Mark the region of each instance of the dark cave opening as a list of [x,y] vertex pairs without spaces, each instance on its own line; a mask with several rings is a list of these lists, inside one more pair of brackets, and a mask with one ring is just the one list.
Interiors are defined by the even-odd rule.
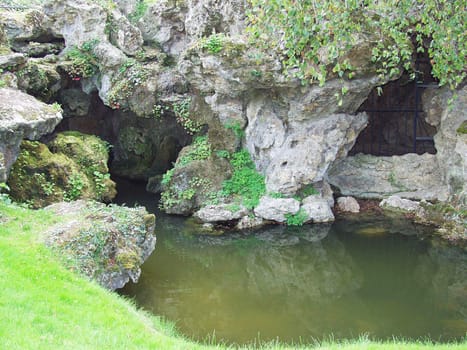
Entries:
[[386,156],[401,155],[409,153],[415,153],[419,154],[428,153],[435,154],[436,150],[434,145],[433,138],[437,131],[435,127],[425,121],[425,112],[423,102],[425,92],[429,89],[438,88],[437,80],[431,75],[431,65],[427,57],[420,57],[415,64],[415,79],[411,79],[409,74],[405,73],[398,79],[382,86],[382,90],[375,88],[360,107],[358,112],[366,112],[369,117],[368,125],[359,135],[354,146],[348,154],[353,155],[358,153],[369,154],[379,156]]

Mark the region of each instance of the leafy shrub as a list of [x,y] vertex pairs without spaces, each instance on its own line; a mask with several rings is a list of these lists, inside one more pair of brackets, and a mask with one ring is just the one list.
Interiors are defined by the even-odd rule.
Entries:
[[351,79],[354,75],[354,68],[345,58],[350,48],[355,45],[356,33],[373,33],[376,39],[372,43],[372,60],[376,65],[380,76],[398,76],[401,66],[410,72],[413,52],[412,39],[415,38],[415,51],[422,52],[427,51],[433,67],[432,73],[442,85],[446,84],[453,88],[457,87],[467,75],[467,41],[465,40],[467,4],[466,0],[424,0],[374,1],[360,0],[286,1],[250,0],[251,10],[248,15],[250,22],[249,30],[253,38],[266,49],[276,49],[285,56],[284,63],[286,71],[292,71],[305,82],[319,81],[322,85],[331,71],[340,77]]
[[303,209],[301,209],[295,214],[286,214],[285,216],[287,225],[292,226],[301,226],[305,223],[308,218],[308,217],[306,213]]
[[222,191],[224,196],[237,195],[241,197],[243,205],[247,208],[252,208],[258,205],[259,200],[266,190],[264,176],[258,173],[252,160],[247,150],[244,149],[233,154],[230,160],[230,162],[233,168],[233,172],[232,177],[224,182]]
[[212,54],[216,54],[223,50],[223,44],[225,39],[225,35],[221,33],[219,34],[216,33],[211,35],[207,38],[204,38],[202,42],[202,48],[207,50],[208,52]]

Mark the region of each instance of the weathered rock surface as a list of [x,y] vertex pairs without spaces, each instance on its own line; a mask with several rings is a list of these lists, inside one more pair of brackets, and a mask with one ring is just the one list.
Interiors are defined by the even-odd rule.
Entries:
[[452,94],[444,89],[438,92],[436,99],[439,102],[435,108],[437,110],[441,110],[439,130],[434,137],[435,145],[437,151],[436,158],[446,183],[452,200],[461,202],[465,206],[467,204],[467,129],[465,126],[467,119],[467,86],[456,92],[457,96],[454,100],[451,107],[447,105],[447,101]]
[[270,220],[278,222],[284,222],[287,220],[286,215],[289,214],[294,215],[299,211],[300,207],[300,203],[298,200],[291,198],[275,198],[267,196],[263,196],[260,200],[259,204],[254,210],[255,215],[266,220]]
[[305,213],[307,217],[306,222],[321,223],[329,222],[334,221],[334,216],[332,211],[327,200],[318,195],[307,196],[304,200],[303,198],[302,204],[300,209]]
[[0,58],[0,69],[7,69],[5,68],[13,69],[20,65],[25,63],[26,62],[26,58],[23,54],[17,53],[11,53],[13,54],[1,55]]
[[398,196],[393,195],[381,201],[379,204],[380,207],[387,210],[399,212],[413,213],[414,214],[419,212],[423,209],[418,202],[402,198]]
[[193,214],[194,216],[203,222],[207,223],[212,222],[216,222],[229,221],[239,219],[243,217],[248,214],[248,210],[246,208],[242,207],[237,208],[237,206],[226,204],[220,204],[218,205],[209,205],[202,208]]
[[407,154],[402,156],[380,157],[359,154],[340,161],[329,171],[328,180],[331,184],[339,188],[342,195],[348,195],[363,198],[384,198],[390,195],[396,194],[402,198],[410,199],[441,200],[446,200],[448,196],[447,187],[443,180],[444,176],[436,160],[436,156],[429,154],[420,155],[414,154]]
[[356,199],[352,197],[339,197],[337,200],[337,206],[339,210],[343,212],[358,213],[360,212],[360,206]]
[[37,100],[33,97],[16,90],[7,88],[0,88],[0,152],[3,165],[0,164],[0,172],[6,175],[0,178],[0,182],[4,182],[12,165],[15,161],[19,153],[20,146],[22,139],[37,140],[42,136],[51,133],[62,118],[61,111],[51,106]]
[[71,262],[71,268],[76,268],[87,277],[94,280],[107,289],[112,290],[122,288],[130,279],[136,283],[141,273],[140,267],[153,251],[156,243],[156,238],[154,234],[155,222],[155,215],[147,213],[143,207],[130,208],[111,205],[107,206],[94,202],[81,201],[64,202],[51,205],[46,209],[61,217],[60,223],[50,228],[46,234],[45,240],[47,244],[58,250],[62,254]]

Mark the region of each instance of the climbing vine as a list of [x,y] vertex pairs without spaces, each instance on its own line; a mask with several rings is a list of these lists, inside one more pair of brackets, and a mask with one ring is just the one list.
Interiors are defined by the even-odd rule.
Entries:
[[249,0],[251,7],[248,15],[250,24],[249,30],[255,40],[267,48],[274,48],[284,55],[283,59],[285,71],[299,77],[303,81],[324,83],[329,74],[335,74],[342,78],[351,79],[354,75],[354,68],[346,58],[349,49],[356,45],[360,34],[370,39],[372,59],[380,76],[397,76],[402,68],[411,71],[412,55],[416,52],[428,52],[433,68],[433,74],[441,84],[454,89],[465,79],[467,71],[467,4],[466,0],[386,0],[382,1],[362,0],[302,0]]

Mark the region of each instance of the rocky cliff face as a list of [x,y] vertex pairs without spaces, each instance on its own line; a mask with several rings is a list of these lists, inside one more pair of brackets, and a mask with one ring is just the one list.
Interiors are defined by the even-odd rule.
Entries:
[[[330,180],[343,193],[363,197],[384,197],[396,193],[406,193],[409,198],[444,200],[455,195],[465,199],[465,135],[456,131],[465,117],[462,113],[465,97],[462,89],[452,109],[432,105],[430,119],[439,129],[436,139],[437,158],[416,155],[390,159],[345,158],[367,121],[367,115],[357,111],[372,89],[388,81],[379,77],[371,61],[371,40],[364,35],[356,35],[354,47],[349,48],[346,58],[356,72],[352,80],[341,79],[331,71],[324,86],[302,83],[291,75],[284,75],[279,54],[261,50],[247,40],[245,33],[246,1],[190,0],[186,1],[160,0],[146,7],[138,1],[115,1],[116,6],[107,7],[85,0],[59,0],[48,3],[43,10],[19,18],[7,17],[2,20],[4,31],[18,53],[36,46],[44,53],[32,60],[19,53],[4,59],[14,63],[18,87],[33,94],[42,85],[50,92],[43,99],[58,97],[69,119],[84,118],[77,125],[98,124],[90,108],[92,95],[96,93],[109,110],[100,127],[114,144],[114,168],[117,173],[131,178],[149,180],[151,191],[163,191],[167,212],[188,215],[208,205],[211,211],[244,204],[224,188],[224,181],[235,175],[234,153],[246,148],[264,182],[262,206],[273,212],[282,209],[272,204],[288,200],[310,187],[318,189],[314,195],[301,197],[288,214],[293,216],[308,210],[307,219],[329,221],[332,202],[324,189]],[[29,71],[39,72],[34,80],[22,78],[19,73],[26,65]],[[446,95],[425,98],[427,107],[433,101],[446,102]],[[200,135],[210,144],[200,151],[195,143]],[[416,167],[409,178],[402,172],[407,166]],[[425,176],[431,174],[427,180],[420,183],[415,176]],[[162,177],[172,162],[176,167]],[[248,207],[252,214],[263,211]],[[205,222],[217,221],[202,215]],[[312,208],[321,214],[310,214]],[[46,41],[55,46],[43,46]],[[64,46],[66,50],[54,54]]]

